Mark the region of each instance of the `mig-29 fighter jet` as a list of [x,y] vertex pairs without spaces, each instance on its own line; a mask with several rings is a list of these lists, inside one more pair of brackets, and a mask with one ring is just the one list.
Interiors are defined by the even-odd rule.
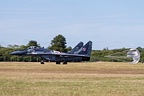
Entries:
[[12,54],[10,55],[26,56],[40,56],[42,58],[41,63],[42,64],[44,64],[44,60],[46,60],[52,62],[56,62],[56,64],[61,64],[59,63],[63,62],[63,64],[67,64],[67,62],[73,62],[88,61],[90,60],[90,57],[92,49],[92,41],[87,42],[83,47],[83,42],[81,42],[74,47],[70,52],[65,53],[57,51],[49,50],[44,48],[33,46],[30,47],[25,50],[19,51],[15,51],[9,54]]

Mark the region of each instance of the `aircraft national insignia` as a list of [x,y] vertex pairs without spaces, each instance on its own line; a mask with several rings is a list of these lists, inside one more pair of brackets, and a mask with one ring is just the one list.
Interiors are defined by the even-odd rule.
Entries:
[[86,51],[86,48],[81,49],[84,51]]

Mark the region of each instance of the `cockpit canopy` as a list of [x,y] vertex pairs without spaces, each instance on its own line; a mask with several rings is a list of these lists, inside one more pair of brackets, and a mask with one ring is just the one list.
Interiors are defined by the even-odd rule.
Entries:
[[31,46],[26,49],[38,49],[42,47],[37,46]]
[[51,50],[46,49],[43,47],[35,46],[31,46],[27,48],[27,52],[31,53],[32,52],[45,52],[43,53],[47,52],[51,52]]

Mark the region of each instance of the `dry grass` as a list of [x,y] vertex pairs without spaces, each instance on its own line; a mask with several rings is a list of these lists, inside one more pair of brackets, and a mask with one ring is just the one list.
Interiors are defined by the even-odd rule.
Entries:
[[22,62],[24,63],[14,62],[1,62],[0,65],[0,96],[143,96],[144,94],[144,65],[139,63],[139,64],[132,65],[128,63],[115,63],[105,62],[83,63],[68,63],[68,65],[57,65],[54,63],[46,63],[45,65],[41,65],[38,63],[33,63],[35,62],[30,63]]

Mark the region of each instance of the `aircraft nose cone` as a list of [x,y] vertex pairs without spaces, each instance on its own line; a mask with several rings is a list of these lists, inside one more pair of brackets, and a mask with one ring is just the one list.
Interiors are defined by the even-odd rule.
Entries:
[[13,51],[15,52],[11,52],[10,55],[20,55],[21,52],[19,51]]
[[15,52],[11,52],[10,55],[15,55]]
[[11,52],[10,55],[22,55],[26,54],[26,51],[13,51],[15,52]]

